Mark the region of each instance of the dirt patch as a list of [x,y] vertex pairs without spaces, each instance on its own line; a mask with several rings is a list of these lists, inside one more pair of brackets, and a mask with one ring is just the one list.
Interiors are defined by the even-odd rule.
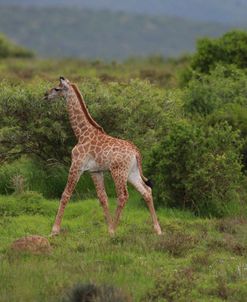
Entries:
[[36,254],[50,253],[52,249],[50,244],[47,238],[41,236],[35,235],[31,235],[33,236],[28,236],[18,239],[11,244],[11,249],[18,252],[28,252]]

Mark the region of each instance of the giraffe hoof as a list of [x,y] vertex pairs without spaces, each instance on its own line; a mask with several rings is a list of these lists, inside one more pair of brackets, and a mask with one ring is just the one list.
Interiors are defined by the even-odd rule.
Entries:
[[56,228],[53,228],[51,233],[49,237],[51,237],[58,236],[60,232],[60,230]]
[[109,230],[109,235],[112,236],[116,235],[115,234],[115,233],[114,229],[109,229],[108,232]]
[[54,237],[59,235],[59,232],[53,232],[48,236],[50,237]]
[[162,232],[160,227],[155,227],[155,232],[156,230],[157,235],[162,235]]

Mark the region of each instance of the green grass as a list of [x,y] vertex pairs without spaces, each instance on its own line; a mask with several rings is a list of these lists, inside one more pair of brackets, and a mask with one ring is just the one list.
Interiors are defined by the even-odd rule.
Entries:
[[[64,231],[60,236],[49,239],[53,249],[52,253],[48,255],[17,254],[11,251],[9,247],[12,241],[22,236],[34,234],[49,236],[58,204],[58,200],[46,200],[36,193],[28,192],[18,196],[11,195],[0,197],[0,301],[61,301],[78,284],[93,283],[97,285],[106,285],[118,288],[131,297],[135,301],[245,301],[247,293],[247,225],[245,218],[205,219],[200,219],[187,212],[168,209],[161,209],[157,211],[164,234],[159,237],[154,234],[150,217],[148,211],[138,196],[132,194],[130,199],[125,209],[116,235],[112,238],[108,235],[102,212],[97,200],[93,199],[70,203],[66,209],[63,224]],[[111,198],[110,203],[112,212],[116,203]]]

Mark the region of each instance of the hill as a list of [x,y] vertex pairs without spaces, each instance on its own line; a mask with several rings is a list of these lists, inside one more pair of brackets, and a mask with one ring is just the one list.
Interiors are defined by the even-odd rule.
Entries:
[[24,48],[17,45],[11,41],[7,39],[4,35],[0,35],[0,58],[14,57],[15,58],[29,58],[34,56],[34,54],[30,51]]
[[117,0],[72,0],[68,1],[64,0],[45,0],[41,1],[35,0],[0,0],[0,4],[14,4],[26,6],[59,6],[57,7],[66,6],[71,6],[69,7],[78,6],[84,8],[89,8],[94,10],[105,9],[116,12],[117,11],[121,11],[129,13],[134,13],[150,15],[162,15],[175,16],[195,20],[209,22],[220,22],[233,25],[242,24],[246,24],[247,10],[247,2],[244,0],[210,0],[206,1],[202,0],[172,0],[174,1],[166,0],[127,0],[123,1]]
[[76,57],[113,59],[122,59],[131,56],[145,56],[151,54],[161,54],[165,56],[177,56],[187,52],[192,52],[195,46],[195,42],[198,37],[205,36],[215,37],[220,35],[228,30],[229,26],[216,23],[205,23],[183,19],[176,17],[160,16],[152,17],[143,15],[120,13],[105,11],[95,11],[91,10],[66,7],[60,7],[52,9],[47,7],[23,7],[19,6],[13,7],[2,6],[0,9],[0,30],[17,42],[33,50],[42,56],[57,57]]

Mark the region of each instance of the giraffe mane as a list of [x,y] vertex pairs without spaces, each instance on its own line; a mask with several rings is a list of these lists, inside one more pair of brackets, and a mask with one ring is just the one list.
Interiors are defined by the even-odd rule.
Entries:
[[86,117],[90,124],[99,130],[103,133],[105,133],[104,129],[93,119],[88,110],[86,106],[83,98],[81,94],[77,85],[72,83],[71,85],[74,91],[75,92],[80,104],[83,111]]

